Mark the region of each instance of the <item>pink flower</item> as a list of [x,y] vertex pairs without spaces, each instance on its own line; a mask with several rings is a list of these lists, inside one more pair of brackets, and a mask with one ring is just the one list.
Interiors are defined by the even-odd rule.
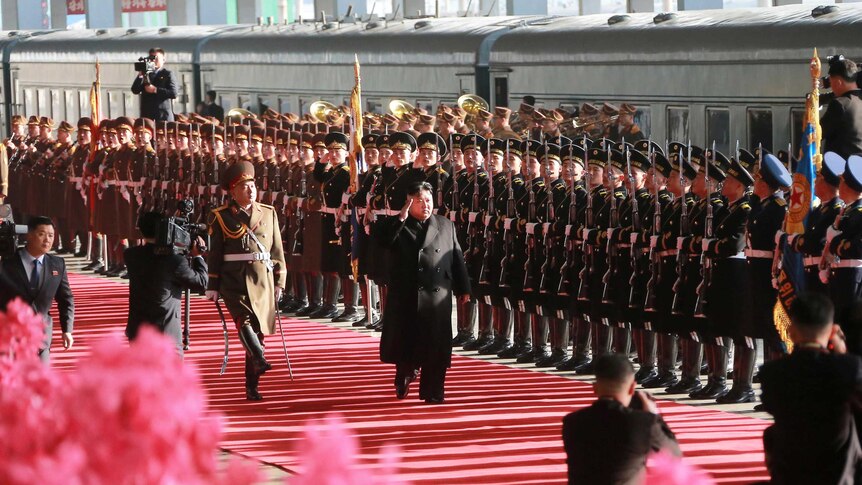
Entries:
[[35,314],[31,307],[20,298],[16,299],[8,303],[5,313],[0,312],[0,360],[38,360],[37,355],[44,338],[44,322],[41,316]]
[[647,461],[646,471],[642,485],[713,485],[715,482],[705,473],[696,467],[667,452],[664,451],[651,454]]

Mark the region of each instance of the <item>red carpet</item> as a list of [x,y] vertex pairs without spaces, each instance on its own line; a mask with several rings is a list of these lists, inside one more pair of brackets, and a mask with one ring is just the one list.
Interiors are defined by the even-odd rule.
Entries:
[[[564,483],[565,465],[560,436],[561,418],[568,412],[588,404],[593,399],[590,385],[559,377],[456,356],[447,378],[446,405],[430,406],[420,402],[416,383],[405,401],[396,400],[392,381],[395,368],[378,362],[377,338],[304,320],[283,320],[296,381],[290,382],[278,336],[268,339],[268,355],[275,368],[263,377],[261,389],[266,401],[251,404],[244,400],[242,369],[243,353],[234,331],[230,334],[231,358],[225,376],[218,375],[223,349],[223,335],[213,303],[193,297],[192,312],[192,346],[185,359],[196,364],[202,373],[212,408],[228,416],[224,449],[287,468],[290,472],[302,472],[294,450],[304,422],[333,411],[342,414],[360,437],[364,462],[374,466],[380,446],[391,442],[400,445],[402,478],[419,483]],[[687,460],[711,473],[721,483],[749,483],[766,478],[761,439],[767,421],[664,401],[659,406],[681,443]],[[126,317],[127,287],[101,278],[70,275],[77,308],[74,350],[63,352],[54,347],[53,366],[70,368],[96,338],[111,331],[122,331]]]

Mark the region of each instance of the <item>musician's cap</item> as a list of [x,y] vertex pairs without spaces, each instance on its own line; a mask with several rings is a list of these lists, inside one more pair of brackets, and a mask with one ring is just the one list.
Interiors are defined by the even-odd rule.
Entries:
[[52,118],[44,116],[40,118],[39,125],[42,127],[53,128],[54,124],[54,120]]
[[454,106],[452,109],[453,114],[457,117],[463,120],[466,116],[467,114],[465,110],[459,106]]
[[731,159],[729,168],[727,170],[727,175],[740,182],[743,186],[748,187],[754,184],[754,179],[751,173],[736,159]]
[[461,141],[460,145],[462,152],[470,149],[477,150],[481,150],[482,145],[486,139],[478,134],[473,133],[464,136]]
[[24,116],[20,115],[13,115],[11,120],[11,124],[14,125],[22,125],[26,124],[26,120]]
[[27,124],[33,126],[38,126],[40,123],[40,121],[38,117],[34,116],[30,116]]
[[63,131],[61,132],[71,133],[75,131],[75,127],[66,121],[64,119],[60,124],[58,128],[58,132]]
[[582,116],[588,117],[597,115],[599,112],[598,108],[594,105],[590,103],[583,103],[580,108],[579,114]]
[[189,120],[188,119],[185,115],[177,113],[176,115],[175,113],[175,121],[178,123],[188,123]]
[[231,165],[225,170],[222,181],[222,187],[227,190],[231,190],[239,184],[250,180],[254,181],[254,165],[247,161],[241,160]]
[[494,115],[499,118],[504,119],[509,119],[509,118],[511,114],[511,110],[505,107],[495,107],[494,110]]
[[450,111],[451,112],[444,112],[438,113],[437,118],[450,124],[455,122],[458,118]]
[[330,150],[335,150],[340,149],[347,150],[349,143],[349,138],[346,134],[339,132],[332,132],[327,134],[324,140],[326,147]]
[[619,108],[613,104],[605,102],[602,106],[601,112],[608,116],[614,116],[619,114]]
[[531,105],[525,103],[521,103],[519,106],[518,111],[519,114],[528,116],[532,114],[535,110],[535,107]]
[[412,152],[416,151],[417,145],[416,139],[409,133],[403,132],[397,132],[390,135],[389,143],[392,150],[402,150],[406,149]]
[[445,140],[435,132],[421,133],[416,140],[418,149],[429,149],[437,151],[441,158],[445,156],[448,150]]
[[418,116],[418,123],[420,123],[426,125],[433,126],[436,120],[437,119],[433,116],[426,114],[422,114]]
[[417,116],[418,117],[429,114],[427,110],[421,107],[415,107],[411,112]]
[[451,107],[443,103],[439,103],[437,107],[436,115],[439,117],[442,113],[446,113],[451,114],[453,112]]
[[414,114],[410,112],[405,112],[403,113],[402,113],[399,121],[401,121],[407,123],[411,125],[415,123],[417,121],[418,117]]
[[571,161],[584,167],[584,163],[585,153],[583,147],[578,144],[571,143],[561,146],[560,150],[560,154],[562,161]]
[[647,154],[651,146],[653,153],[661,153],[662,155],[666,155],[664,151],[661,146],[656,143],[649,140],[644,139],[636,142],[633,145],[635,149],[642,152]]
[[489,121],[492,117],[493,116],[491,112],[485,110],[480,108],[475,116],[477,120],[485,121]]
[[637,108],[633,105],[628,103],[623,103],[620,105],[619,112],[620,114],[624,114],[633,115],[637,112]]
[[762,161],[760,174],[764,181],[771,187],[776,189],[781,188],[788,188],[792,183],[792,177],[786,167],[778,158],[771,154],[766,154]]
[[847,162],[838,154],[830,151],[823,155],[823,162],[821,168],[821,175],[825,182],[836,187],[840,184],[840,178],[846,168]]

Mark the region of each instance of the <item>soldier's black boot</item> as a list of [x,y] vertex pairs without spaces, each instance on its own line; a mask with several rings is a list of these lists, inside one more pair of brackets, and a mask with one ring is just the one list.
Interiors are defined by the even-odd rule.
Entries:
[[542,315],[538,319],[534,319],[537,323],[535,328],[537,328],[536,336],[533,347],[536,351],[534,357],[533,363],[546,360],[551,357],[550,342],[551,330],[550,332],[551,321],[550,317]]
[[568,358],[569,331],[567,321],[561,319],[549,317],[550,323],[552,329],[551,340],[551,345],[552,349],[550,355],[536,360],[536,367],[556,367]]
[[347,277],[341,278],[341,284],[344,291],[344,311],[333,319],[333,322],[354,322],[360,320],[361,316],[358,310],[359,290],[359,285]]
[[102,258],[102,248],[103,242],[101,237],[94,235],[92,241],[91,259],[91,263],[83,268],[84,270],[89,271],[96,271],[102,269],[104,266],[104,262]]
[[259,401],[263,399],[262,395],[258,392],[259,379],[259,375],[255,372],[252,358],[247,352],[245,359],[245,378],[246,398],[250,401]]
[[613,352],[628,356],[630,354],[632,346],[632,332],[628,323],[621,323],[610,326],[613,330]]
[[321,308],[324,283],[322,275],[315,273],[306,273],[305,275],[308,292],[309,304],[306,308],[297,310],[298,311],[294,314],[299,317],[308,317],[313,313],[317,312]]
[[313,319],[332,319],[338,314],[337,303],[338,296],[340,292],[340,280],[336,274],[325,274],[324,279],[325,283],[323,297],[323,304],[317,311],[307,316]]
[[591,364],[590,353],[592,338],[592,327],[588,318],[577,318],[573,323],[572,329],[575,334],[573,346],[573,356],[570,360],[563,363],[558,366],[558,370],[572,370],[577,373],[582,369]]
[[729,342],[722,342],[725,344],[721,345],[713,343],[706,346],[710,370],[707,385],[698,391],[692,392],[689,396],[693,399],[715,399],[727,393],[727,370],[728,362]]
[[687,339],[682,339],[681,343],[682,347],[682,358],[681,377],[678,382],[668,387],[665,391],[668,394],[690,394],[703,388],[700,378],[700,369],[704,351],[703,344]]
[[477,302],[478,323],[479,333],[480,331],[479,338],[468,342],[462,348],[466,351],[473,351],[478,350],[486,345],[490,344],[493,340],[493,313],[491,307],[482,303]]
[[300,273],[294,273],[294,301],[283,309],[283,313],[291,313],[295,314],[298,312],[307,308],[309,303],[307,287],[305,275]]
[[240,340],[247,353],[251,356],[251,363],[253,370],[257,375],[261,375],[272,368],[271,364],[267,362],[264,356],[264,350],[259,337],[250,324],[246,324],[241,326],[239,333]]
[[575,372],[579,374],[593,374],[594,370],[593,363],[597,358],[611,353],[613,346],[613,328],[609,326],[607,319],[603,319],[598,323],[592,323],[592,329],[594,334],[592,343],[593,349],[593,360],[588,364],[583,366]]
[[645,381],[650,380],[657,376],[656,365],[657,355],[656,357],[657,347],[656,336],[654,332],[644,329],[633,329],[633,338],[638,357],[640,368],[635,375],[636,382],[643,385]]
[[649,389],[670,387],[678,382],[675,370],[678,351],[678,344],[676,335],[670,334],[657,334],[657,343],[658,355],[657,359],[658,369],[656,376],[641,383],[643,387]]
[[464,303],[457,299],[456,304],[456,321],[457,333],[453,338],[452,343],[452,347],[459,347],[463,345],[467,337],[467,332],[465,322],[470,312],[469,303]]
[[544,341],[538,327],[537,320],[541,317],[531,314],[526,314],[527,319],[525,323],[529,328],[529,332],[530,338],[528,339],[529,347],[523,352],[516,356],[516,362],[521,363],[530,363],[534,362],[536,358],[542,356],[542,346]]
[[479,303],[474,299],[472,299],[464,304],[465,310],[465,314],[463,323],[465,335],[461,344],[462,348],[467,345],[473,344],[476,340],[476,334],[474,327],[479,318]]
[[512,320],[514,340],[514,345],[504,350],[497,354],[499,358],[509,359],[514,358],[527,351],[530,347],[528,333],[525,328],[525,325],[529,325],[527,313],[512,310]]
[[511,340],[509,336],[511,332],[511,323],[513,319],[511,310],[501,307],[493,307],[494,321],[494,326],[496,334],[492,343],[479,349],[479,355],[496,355],[500,352],[512,346]]
[[744,341],[736,341],[734,349],[734,369],[733,384],[731,390],[722,396],[718,397],[716,401],[720,404],[728,404],[753,402],[756,400],[754,391],[752,387],[752,381],[756,358],[756,349],[748,347]]

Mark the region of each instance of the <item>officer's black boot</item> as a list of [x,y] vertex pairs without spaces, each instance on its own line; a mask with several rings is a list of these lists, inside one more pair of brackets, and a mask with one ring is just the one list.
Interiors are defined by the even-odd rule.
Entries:
[[678,351],[678,340],[675,334],[657,334],[657,338],[658,358],[657,356],[658,371],[655,377],[645,380],[642,384],[643,387],[649,389],[670,387],[678,382],[675,371]]
[[627,356],[631,353],[632,335],[631,330],[627,323],[623,324],[617,325],[612,325],[613,333],[613,352]]
[[530,313],[524,315],[526,316],[525,325],[530,336],[527,341],[529,344],[525,351],[520,354],[516,357],[516,362],[521,363],[530,363],[534,362],[536,358],[542,354],[542,347],[544,340],[543,340],[539,326],[540,316]]
[[452,343],[452,347],[457,347],[462,346],[467,338],[467,332],[465,322],[467,319],[470,312],[469,302],[465,303],[460,300],[456,300],[456,309],[457,333],[453,338]]
[[477,300],[472,297],[465,305],[465,315],[464,324],[465,336],[461,345],[463,349],[466,345],[474,345],[476,341],[476,333],[475,328],[479,319],[479,304]]
[[638,357],[640,368],[635,375],[636,382],[642,384],[646,381],[652,379],[657,375],[656,366],[656,359],[657,345],[655,332],[644,329],[633,329],[633,338]]
[[731,390],[725,395],[718,397],[716,401],[720,404],[745,403],[755,401],[755,395],[752,385],[752,381],[756,357],[756,349],[748,347],[744,341],[736,341],[734,345],[734,369],[733,384]]
[[104,268],[104,262],[102,258],[102,238],[95,234],[92,234],[91,263],[83,268],[84,270],[89,271],[95,271]]
[[478,316],[478,321],[477,326],[479,330],[479,338],[464,344],[463,350],[468,351],[473,351],[478,350],[486,345],[490,344],[493,340],[493,316],[492,307],[477,301],[476,305]]
[[547,356],[537,360],[536,367],[556,367],[568,358],[568,345],[569,341],[568,322],[564,320],[552,317],[547,317],[552,330],[551,335],[551,353]]
[[495,335],[493,342],[479,349],[479,354],[484,355],[495,355],[512,346],[510,335],[513,320],[512,311],[504,307],[494,307]]
[[707,385],[699,391],[691,393],[690,397],[694,399],[715,399],[727,393],[727,385],[726,387],[729,346],[730,344],[729,339],[723,339],[721,346],[715,343],[707,344],[707,356],[709,363],[710,372]]
[[245,357],[245,378],[246,398],[250,401],[259,401],[263,399],[262,395],[258,392],[259,376],[255,371],[252,357],[247,353]]
[[700,379],[700,369],[704,351],[703,344],[689,339],[681,339],[682,351],[682,358],[681,377],[678,382],[668,387],[665,391],[668,394],[690,394],[693,392],[701,390],[703,386]]
[[309,300],[308,289],[305,275],[298,272],[294,274],[294,303],[289,307],[285,309],[285,313],[291,313],[295,314],[298,312],[307,308],[309,304]]
[[575,335],[573,346],[573,354],[572,358],[558,366],[558,370],[573,370],[577,373],[580,369],[591,364],[590,353],[592,338],[592,327],[589,320],[585,318],[577,318],[573,323],[573,331]]
[[609,326],[607,319],[603,319],[598,323],[592,323],[593,339],[592,343],[593,357],[593,361],[577,370],[577,374],[594,374],[594,363],[596,358],[612,353],[613,341],[613,328]]
[[324,283],[322,275],[318,273],[305,273],[309,302],[306,308],[297,310],[296,316],[301,317],[308,317],[313,313],[317,312],[321,308]]
[[513,331],[514,337],[514,345],[507,349],[498,353],[498,357],[506,359],[515,358],[530,350],[529,325],[529,314],[519,311],[512,310],[513,316],[512,323],[514,327]]
[[544,362],[551,357],[550,347],[551,327],[551,318],[543,315],[537,319],[537,331],[536,335],[538,339],[534,341],[534,360],[532,361],[538,365],[539,362]]
[[359,293],[359,285],[348,277],[343,277],[341,280],[341,284],[344,291],[344,311],[333,319],[333,322],[352,322],[360,320],[360,314],[357,310]]
[[251,357],[251,361],[254,372],[258,375],[261,375],[272,368],[271,364],[267,362],[264,356],[264,350],[259,337],[250,324],[245,324],[240,327],[239,334],[240,340],[245,350]]
[[514,331],[515,321],[515,312],[509,308],[502,308],[500,314],[500,324],[498,338],[501,343],[498,346],[496,354],[499,357],[503,355],[508,355],[509,350],[513,348],[513,337],[518,338]]
[[340,290],[340,280],[337,274],[323,274],[325,282],[323,296],[323,305],[315,312],[308,316],[313,319],[329,319],[333,318],[338,314],[337,305],[337,301]]

